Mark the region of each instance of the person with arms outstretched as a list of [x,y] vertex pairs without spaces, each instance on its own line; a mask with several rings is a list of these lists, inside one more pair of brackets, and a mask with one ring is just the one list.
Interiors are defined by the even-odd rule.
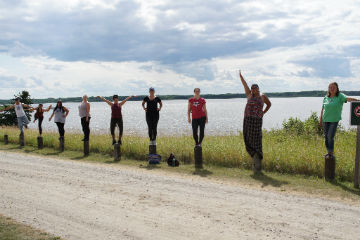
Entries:
[[338,124],[341,119],[343,104],[347,102],[360,101],[359,99],[348,97],[344,94],[339,91],[338,85],[335,81],[329,84],[327,93],[323,100],[323,102],[320,117],[320,126],[323,127],[324,131],[325,145],[328,153],[324,156],[328,158],[334,156],[334,139]]
[[[151,87],[149,90],[149,96],[147,96],[143,99],[142,104],[143,109],[146,113],[146,120],[148,127],[148,133],[150,140],[150,145],[156,145],[157,129],[157,127],[159,119],[159,113],[161,110],[162,106],[162,102],[160,98],[156,96],[155,95],[155,89]],[[146,108],[145,106],[146,103]]]
[[123,100],[124,101],[119,102],[118,95],[114,95],[113,98],[113,103],[108,100],[100,96],[96,96],[108,104],[111,108],[111,115],[110,130],[112,137],[113,142],[112,143],[113,145],[116,144],[115,135],[115,131],[116,125],[117,125],[119,129],[119,133],[118,142],[121,146],[122,143],[123,127],[122,108],[122,107],[130,98],[135,97],[134,95],[130,96]]
[[[192,124],[193,136],[195,143],[195,147],[201,147],[202,142],[204,138],[204,132],[205,126],[208,122],[208,115],[206,107],[206,102],[204,98],[200,97],[200,88],[195,88],[194,91],[194,97],[190,98],[188,101],[188,113],[187,111],[188,118],[188,122]],[[200,133],[198,136],[198,132],[200,128]],[[190,112],[191,114],[191,119],[190,116]]]
[[38,122],[39,137],[40,136],[42,136],[42,124],[44,117],[44,112],[49,112],[52,106],[51,104],[47,109],[45,109],[43,108],[43,104],[39,104],[37,108],[34,108],[30,109],[31,111],[36,110],[35,114],[34,115],[34,124],[37,120]]
[[[250,89],[243,77],[239,69],[239,76],[245,91],[247,98],[247,102],[244,113],[243,130],[243,135],[246,148],[247,151],[253,159],[253,169],[255,173],[261,172],[261,162],[263,158],[262,145],[262,129],[263,117],[266,112],[270,109],[271,105],[270,101],[266,95],[261,93],[257,84],[252,84]],[[263,109],[265,103],[266,107]]]
[[20,98],[16,97],[18,98],[15,98],[15,103],[12,105],[0,111],[0,112],[7,111],[11,109],[15,109],[16,117],[17,115],[18,126],[20,130],[20,135],[22,135],[24,134],[23,129],[23,125],[27,126],[29,124],[29,120],[26,115],[24,109],[24,108],[28,108],[30,111],[32,108],[32,107],[28,105],[20,103]]

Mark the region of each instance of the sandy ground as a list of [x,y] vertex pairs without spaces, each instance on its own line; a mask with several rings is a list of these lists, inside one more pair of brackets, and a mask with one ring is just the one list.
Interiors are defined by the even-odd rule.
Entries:
[[95,164],[19,154],[0,151],[0,213],[66,239],[208,239],[360,239],[360,207],[323,199],[303,197],[243,188],[239,186],[216,182],[197,177],[172,176],[149,170],[101,164]]

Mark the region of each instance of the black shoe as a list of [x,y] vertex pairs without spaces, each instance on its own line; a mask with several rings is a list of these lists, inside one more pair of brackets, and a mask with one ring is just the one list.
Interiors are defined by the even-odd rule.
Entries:
[[116,144],[116,140],[113,140],[112,145],[115,145]]
[[122,145],[122,141],[120,139],[118,142],[119,145]]

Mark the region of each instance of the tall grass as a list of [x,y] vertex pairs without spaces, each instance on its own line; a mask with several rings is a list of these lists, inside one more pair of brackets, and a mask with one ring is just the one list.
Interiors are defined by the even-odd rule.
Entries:
[[[267,171],[314,176],[323,177],[324,171],[324,159],[323,155],[326,151],[324,144],[322,135],[311,132],[306,132],[300,133],[291,128],[278,130],[263,131],[263,151],[264,155],[263,164],[263,168]],[[238,133],[240,134],[227,136],[205,136],[203,144],[203,160],[205,164],[227,167],[234,167],[244,169],[251,169],[252,161],[245,149],[242,133]],[[339,180],[345,180],[349,181],[353,180],[356,135],[355,131],[339,131],[336,136],[335,143],[335,152],[337,157],[336,174]],[[171,136],[167,137],[159,137],[157,141],[157,152],[166,159],[172,152],[180,162],[188,163],[193,162],[193,140],[191,136]],[[148,153],[148,138],[136,136],[123,136],[122,155],[128,159],[145,160]],[[90,139],[90,151],[95,153],[108,154],[112,154],[111,135],[92,135]],[[83,149],[82,134],[66,133],[65,138],[65,150],[82,151]],[[7,127],[0,130],[0,141],[3,141],[4,134],[8,134],[10,143],[18,144],[19,140],[19,129]],[[44,146],[50,148],[59,148],[58,133],[43,133]],[[25,130],[25,139],[26,145],[37,147],[37,131],[33,130]]]

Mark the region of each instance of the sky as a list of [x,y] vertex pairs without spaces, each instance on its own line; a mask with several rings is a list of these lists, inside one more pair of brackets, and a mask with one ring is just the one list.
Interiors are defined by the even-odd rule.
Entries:
[[262,92],[274,92],[316,90],[326,90],[330,82],[337,81],[341,90],[360,90],[360,0],[257,0],[180,1],[154,0],[63,0],[59,1],[37,0],[0,0],[0,99],[7,99],[22,90],[27,90],[35,98],[82,96],[86,93],[90,96],[131,95],[146,95],[150,86],[154,87],[158,95],[175,94],[192,94],[194,87],[200,87],[202,93],[243,93],[243,89],[238,76],[239,68],[249,83],[258,83]]

